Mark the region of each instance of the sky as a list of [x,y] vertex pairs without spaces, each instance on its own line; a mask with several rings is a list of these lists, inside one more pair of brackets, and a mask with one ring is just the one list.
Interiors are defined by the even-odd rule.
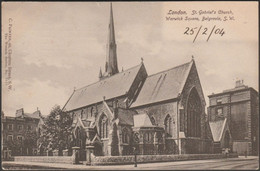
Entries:
[[[126,69],[140,64],[142,57],[144,60],[144,64],[149,75],[159,72],[190,61],[194,57],[207,105],[208,105],[208,95],[221,92],[226,89],[234,88],[236,80],[243,79],[245,84],[258,90],[258,56],[258,2],[114,2],[113,7],[118,63],[119,70]],[[106,2],[3,2],[2,7],[2,111],[9,116],[14,116],[17,109],[24,108],[25,113],[33,113],[38,107],[44,115],[48,115],[53,107],[57,104],[63,107],[75,88],[79,88],[97,81],[100,68],[104,71],[108,33],[110,3]],[[235,18],[235,20],[225,21],[167,21],[165,17],[197,17],[190,14],[192,10],[201,11],[233,11],[227,15]],[[9,66],[11,67],[10,77],[12,89],[8,89],[5,83],[5,52],[11,49]],[[186,11],[189,15],[168,15],[169,10],[176,11]],[[207,35],[214,26],[215,30],[207,42],[207,36],[202,35],[202,31],[208,30]],[[191,35],[183,34],[187,29],[196,28],[195,34]],[[194,37],[201,25],[201,31],[193,44]],[[216,29],[224,30],[224,35],[217,34]],[[206,13],[204,17],[215,16]],[[214,15],[223,17],[224,13]],[[11,46],[6,46],[7,39]],[[197,14],[198,18],[203,16]]]

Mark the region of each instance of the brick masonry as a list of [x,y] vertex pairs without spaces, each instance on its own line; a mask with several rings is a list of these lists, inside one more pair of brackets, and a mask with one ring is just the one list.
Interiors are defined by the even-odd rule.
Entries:
[[[208,109],[208,113],[210,121],[214,121],[223,118],[227,118],[228,124],[231,132],[231,136],[233,140],[233,151],[237,151],[240,155],[244,155],[246,150],[249,155],[258,155],[258,147],[259,137],[258,133],[259,125],[259,112],[258,108],[259,98],[258,93],[252,88],[242,85],[241,87],[237,87],[233,89],[226,90],[221,93],[209,95],[209,99],[210,105]],[[218,115],[217,110],[218,108],[222,108],[223,112],[222,116]],[[216,102],[221,98],[221,104]]]

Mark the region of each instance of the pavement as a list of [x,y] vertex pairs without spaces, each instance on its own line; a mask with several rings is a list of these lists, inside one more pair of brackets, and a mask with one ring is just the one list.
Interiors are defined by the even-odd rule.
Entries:
[[10,169],[15,170],[19,169],[20,170],[27,170],[31,169],[38,170],[62,170],[66,169],[73,170],[210,170],[215,170],[215,169],[219,170],[223,169],[246,170],[257,170],[259,167],[259,156],[249,156],[246,158],[241,156],[237,158],[218,159],[200,160],[178,161],[171,162],[149,163],[144,163],[140,164],[136,167],[133,165],[121,165],[99,166],[88,166],[81,164],[77,165],[57,163],[48,163],[26,162],[22,162],[8,161],[2,162],[2,167],[5,171]]

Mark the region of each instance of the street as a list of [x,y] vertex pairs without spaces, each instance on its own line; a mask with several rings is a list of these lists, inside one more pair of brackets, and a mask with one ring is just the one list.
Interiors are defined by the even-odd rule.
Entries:
[[257,170],[259,167],[259,157],[248,156],[247,158],[243,157],[236,158],[220,159],[201,160],[179,161],[173,162],[151,163],[140,164],[136,167],[133,165],[126,165],[104,166],[94,166],[76,165],[68,164],[40,163],[26,162],[28,163],[22,162],[3,162],[2,165],[3,169],[7,170],[9,169],[16,170],[33,170],[42,169],[46,170],[50,169],[55,170],[59,169],[80,170],[224,170],[222,169],[229,170]]
[[142,169],[167,170],[209,170],[207,169],[214,170],[223,170],[221,169],[230,170],[257,170],[259,167],[259,162],[258,158],[250,159],[251,160],[247,159],[240,158],[238,159],[224,159],[204,160],[190,161],[176,162],[172,162],[155,164],[144,166],[147,164],[143,164],[141,167]]

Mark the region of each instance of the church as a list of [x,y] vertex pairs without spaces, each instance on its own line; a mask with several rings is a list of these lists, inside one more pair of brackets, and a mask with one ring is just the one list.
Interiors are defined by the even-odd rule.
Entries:
[[205,101],[200,81],[195,62],[193,58],[188,62],[160,72],[152,75],[148,75],[143,60],[138,65],[123,71],[119,72],[117,61],[117,48],[113,16],[112,3],[110,9],[110,14],[108,44],[108,52],[103,73],[100,69],[99,77],[99,81],[81,88],[75,90],[64,105],[63,110],[69,112],[73,117],[73,136],[75,141],[75,145],[80,148],[80,155],[82,159],[86,158],[86,152],[88,147],[92,147],[94,156],[109,156],[132,155],[134,149],[140,155],[163,154],[188,154],[211,153],[213,148],[213,141],[205,111]]

